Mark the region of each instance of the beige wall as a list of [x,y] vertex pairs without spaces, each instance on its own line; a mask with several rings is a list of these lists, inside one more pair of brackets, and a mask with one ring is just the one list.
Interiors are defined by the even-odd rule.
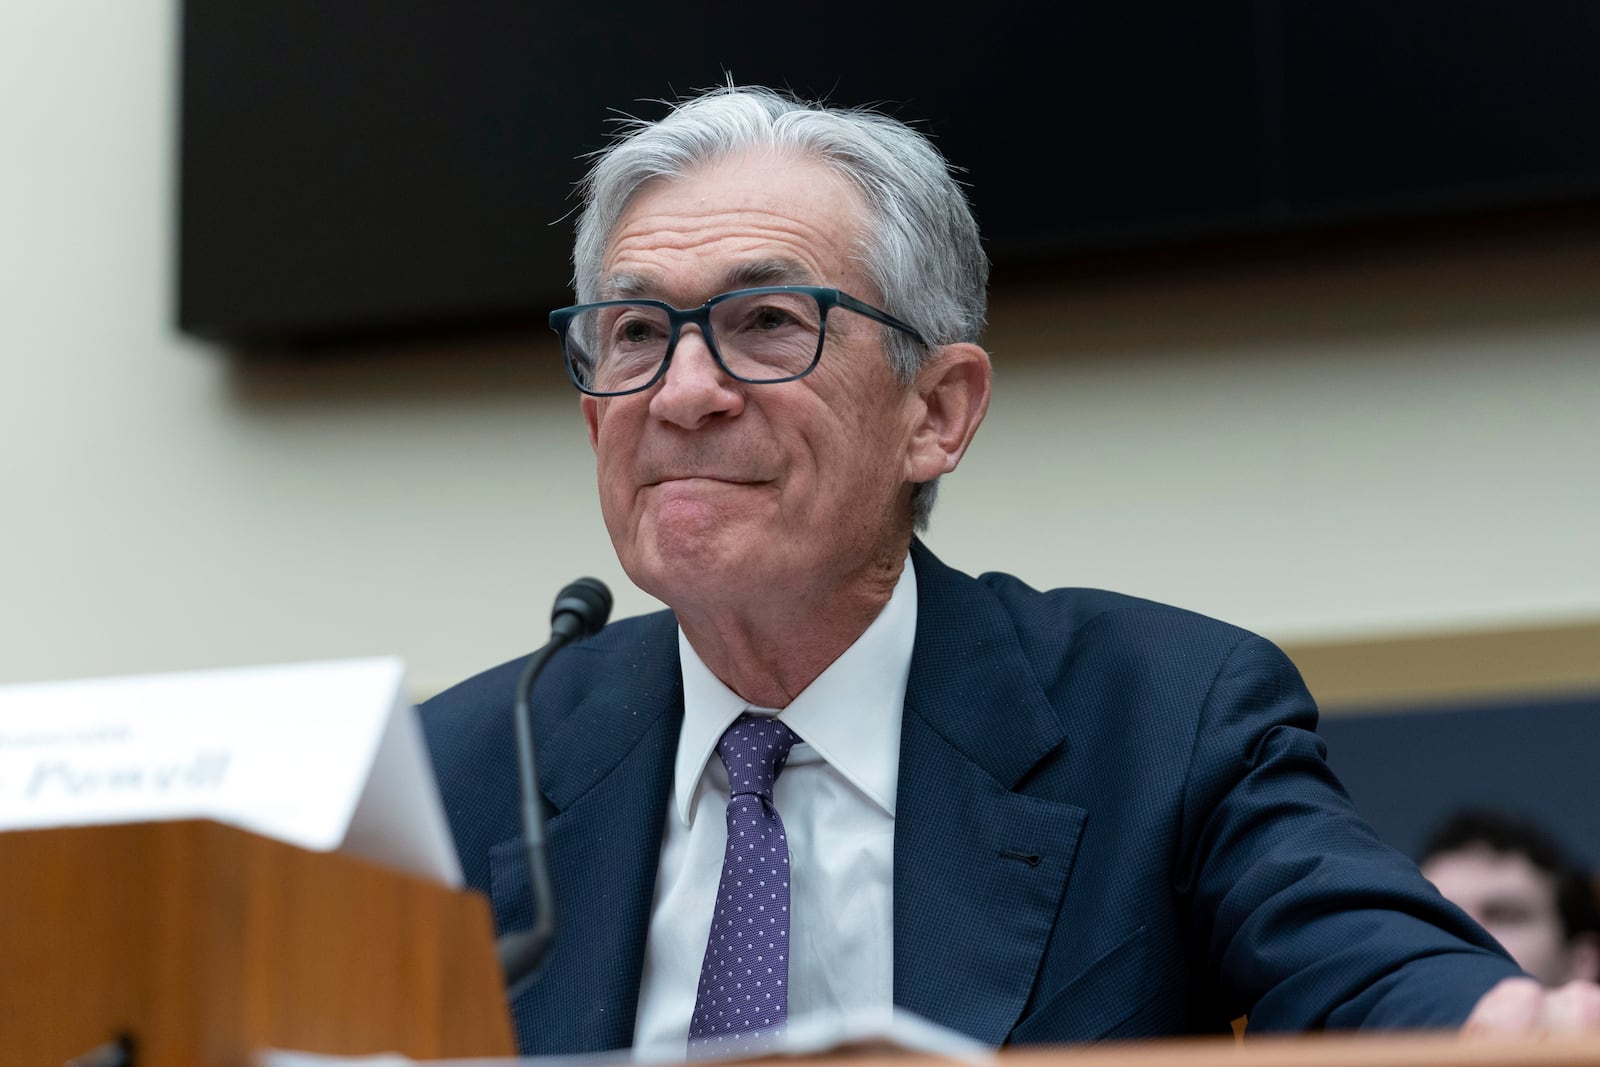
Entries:
[[[243,362],[170,330],[175,11],[170,0],[18,0],[0,6],[0,529],[0,682],[390,652],[406,657],[419,690],[433,689],[540,641],[552,592],[569,577],[591,572],[614,584],[623,613],[650,606],[617,572],[592,502],[592,460],[553,349],[542,336],[364,352],[333,360]],[[1013,280],[995,292],[991,341],[998,367],[994,411],[965,467],[948,481],[930,542],[966,569],[1007,568],[1037,585],[1094,584],[1176,601],[1292,642],[1600,619],[1600,478],[1600,232],[1590,230],[1114,277]]]

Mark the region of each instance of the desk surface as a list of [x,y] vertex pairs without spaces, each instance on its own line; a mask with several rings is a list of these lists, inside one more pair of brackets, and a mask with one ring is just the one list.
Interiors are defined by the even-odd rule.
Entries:
[[[1522,1039],[1464,1039],[1452,1033],[1420,1034],[1345,1034],[1252,1038],[1241,1044],[1230,1038],[1113,1043],[1076,1047],[1043,1047],[1003,1051],[998,1058],[999,1067],[1600,1067],[1600,1034],[1576,1038]],[[922,1057],[864,1052],[844,1057],[853,1067],[907,1067],[908,1062]]]

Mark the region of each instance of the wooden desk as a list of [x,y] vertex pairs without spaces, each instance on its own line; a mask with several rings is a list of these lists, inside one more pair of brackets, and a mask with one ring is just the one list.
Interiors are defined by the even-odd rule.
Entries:
[[[997,1067],[1600,1067],[1600,1033],[1579,1038],[1519,1039],[1464,1039],[1452,1033],[1400,1034],[1340,1034],[1254,1037],[1241,1044],[1230,1038],[1178,1039],[1003,1050],[995,1060]],[[816,1063],[845,1062],[850,1067],[929,1067],[956,1062],[922,1055],[859,1049],[809,1059]],[[765,1063],[804,1064],[804,1059],[768,1059]]]
[[[1454,1034],[1339,1034],[1288,1037],[1268,1036],[1250,1038],[1240,1045],[1230,1038],[1117,1043],[1002,1052],[999,1061],[1001,1067],[1304,1067],[1600,1067],[1600,1033],[1580,1038],[1511,1040],[1464,1039]],[[881,1067],[892,1067],[892,1060],[884,1057]]]

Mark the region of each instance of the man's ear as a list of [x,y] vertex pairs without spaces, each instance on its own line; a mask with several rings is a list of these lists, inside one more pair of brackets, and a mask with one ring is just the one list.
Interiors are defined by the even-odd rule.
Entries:
[[957,343],[940,347],[936,356],[919,371],[912,388],[918,401],[917,416],[906,455],[905,481],[919,483],[929,481],[956,468],[986,414],[990,397],[991,365],[987,351],[974,343]]
[[591,448],[598,452],[598,399],[586,394],[580,394],[580,407],[587,426]]
[[1590,932],[1580,934],[1571,941],[1568,946],[1569,966],[1568,979],[1592,982],[1600,981],[1600,934]]

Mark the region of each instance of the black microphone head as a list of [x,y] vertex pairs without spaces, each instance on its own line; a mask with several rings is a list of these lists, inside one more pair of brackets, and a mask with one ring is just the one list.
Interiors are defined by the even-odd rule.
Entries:
[[558,595],[552,610],[552,627],[559,631],[567,631],[570,639],[593,636],[606,625],[613,603],[612,593],[604,583],[592,577],[585,577],[576,580],[562,589]]

